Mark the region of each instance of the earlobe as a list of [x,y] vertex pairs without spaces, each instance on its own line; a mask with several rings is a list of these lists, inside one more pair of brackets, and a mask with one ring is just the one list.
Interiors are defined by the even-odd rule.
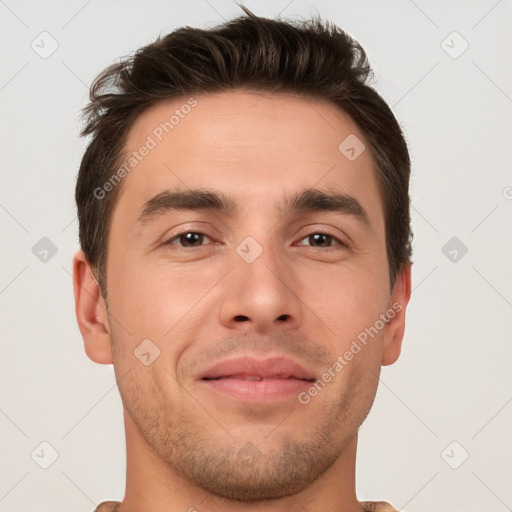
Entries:
[[384,366],[390,365],[395,363],[400,355],[405,328],[405,317],[406,309],[410,299],[411,291],[411,272],[412,262],[409,262],[397,276],[393,290],[390,299],[389,308],[395,312],[392,318],[390,313],[390,319],[384,328],[381,365]]
[[73,257],[73,281],[76,317],[83,340],[86,353],[91,360],[100,364],[112,364],[113,360],[112,356],[110,336],[110,329],[105,304],[98,285],[83,251],[78,251]]

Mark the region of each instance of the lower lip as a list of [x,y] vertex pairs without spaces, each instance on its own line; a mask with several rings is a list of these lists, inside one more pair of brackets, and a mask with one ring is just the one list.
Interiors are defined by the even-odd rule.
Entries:
[[254,381],[230,378],[221,378],[223,379],[202,380],[202,382],[212,390],[216,392],[230,397],[242,402],[251,403],[257,402],[262,403],[270,402],[292,397],[311,386],[312,382],[304,380],[291,378],[283,379],[273,379]]

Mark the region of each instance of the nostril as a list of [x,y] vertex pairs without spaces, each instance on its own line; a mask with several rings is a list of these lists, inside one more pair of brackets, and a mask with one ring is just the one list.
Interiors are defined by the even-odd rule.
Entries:
[[287,320],[289,315],[285,314],[281,315],[278,318],[278,320]]
[[235,319],[237,322],[246,321],[248,320],[248,317],[246,316],[241,315],[237,315],[235,318]]

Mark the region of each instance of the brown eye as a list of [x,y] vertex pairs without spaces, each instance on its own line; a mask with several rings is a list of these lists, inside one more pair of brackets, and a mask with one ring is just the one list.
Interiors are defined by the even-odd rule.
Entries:
[[[307,239],[311,247],[320,247],[318,248],[330,247],[334,245],[338,245],[345,246],[345,244],[339,240],[339,239],[328,233],[322,232],[316,232],[310,234],[301,240],[305,240]],[[301,245],[306,245],[304,244],[298,244]]]
[[[211,241],[207,236],[202,233],[198,232],[190,231],[182,232],[165,242],[166,245],[177,245],[186,248],[191,248],[198,247],[202,246],[205,238]],[[175,244],[174,241],[180,242]]]

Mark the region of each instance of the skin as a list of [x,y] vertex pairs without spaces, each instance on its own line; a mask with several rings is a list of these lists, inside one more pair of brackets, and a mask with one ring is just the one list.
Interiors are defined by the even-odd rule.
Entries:
[[[111,221],[107,267],[108,311],[82,251],[74,256],[74,286],[77,318],[88,357],[99,364],[113,364],[123,404],[127,447],[127,481],[120,512],[179,511],[260,512],[283,511],[362,512],[355,491],[355,467],[358,429],[373,405],[381,366],[392,364],[399,358],[411,285],[410,263],[398,276],[392,290],[389,283],[383,207],[375,179],[372,158],[368,149],[351,162],[337,148],[349,133],[365,139],[348,116],[329,103],[282,95],[243,90],[195,96],[199,104],[126,176]],[[214,362],[250,351],[265,355],[287,355],[320,376],[348,348],[360,332],[371,326],[395,303],[402,308],[306,406],[293,397],[275,403],[243,404],[209,390],[196,376]],[[136,220],[146,201],[163,191],[198,187],[224,192],[238,204],[240,213],[232,217],[215,211],[173,210],[142,227]],[[284,215],[273,208],[288,193],[311,189],[340,191],[356,197],[368,214],[372,228],[366,228],[355,216],[328,211]],[[138,149],[157,126],[186,102],[187,98],[158,104],[145,112],[133,124],[125,147],[129,152]],[[147,337],[160,349],[160,356],[146,367],[132,351]],[[263,253],[249,265],[235,250],[248,235],[261,245]],[[180,232],[198,232],[207,235],[187,248]],[[308,236],[317,229],[337,237],[316,243]]]

